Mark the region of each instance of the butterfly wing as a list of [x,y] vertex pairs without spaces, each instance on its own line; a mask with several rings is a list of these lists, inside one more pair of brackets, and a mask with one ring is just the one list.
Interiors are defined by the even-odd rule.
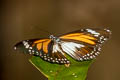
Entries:
[[23,49],[21,50],[25,53],[32,54],[35,56],[38,56],[42,58],[44,60],[49,62],[58,63],[63,63],[61,64],[65,63],[63,64],[68,63],[69,63],[69,62],[66,57],[65,57],[63,52],[60,50],[56,52],[57,51],[53,52],[53,46],[55,50],[55,48],[59,48],[59,45],[55,46],[54,47],[54,42],[50,39],[35,39],[33,40],[25,40],[21,42],[19,42],[19,43],[15,45],[15,49]]
[[94,58],[99,54],[101,47],[102,44],[110,37],[111,31],[107,29],[83,29],[69,33],[63,35],[59,37],[61,39],[61,43],[60,43],[62,50],[76,60],[80,61],[93,59]]
[[23,50],[25,54],[26,53],[33,54],[33,55],[41,57],[44,60],[50,62],[56,63],[69,64],[70,62],[66,57],[66,53],[76,60],[80,61],[93,59],[94,58],[98,55],[101,48],[101,46],[109,37],[111,32],[109,31],[111,30],[105,29],[82,29],[77,31],[76,31],[65,34],[59,37],[60,41],[60,42],[55,41],[50,39],[38,39],[26,40],[22,41],[19,43],[15,45],[15,49],[17,49],[19,48]]

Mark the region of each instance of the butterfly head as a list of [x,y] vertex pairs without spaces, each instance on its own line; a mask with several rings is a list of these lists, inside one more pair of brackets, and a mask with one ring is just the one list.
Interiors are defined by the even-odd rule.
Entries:
[[54,36],[55,35],[50,35],[49,38],[55,42],[57,43],[61,41],[60,40],[59,38]]

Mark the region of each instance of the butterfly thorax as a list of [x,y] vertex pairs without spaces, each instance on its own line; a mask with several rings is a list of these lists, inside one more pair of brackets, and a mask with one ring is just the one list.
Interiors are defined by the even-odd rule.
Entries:
[[49,38],[53,41],[57,43],[59,43],[61,41],[60,38],[53,36],[55,35],[50,35]]

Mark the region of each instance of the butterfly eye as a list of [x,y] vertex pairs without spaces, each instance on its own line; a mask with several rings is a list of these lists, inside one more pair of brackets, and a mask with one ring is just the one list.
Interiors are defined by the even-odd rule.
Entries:
[[60,42],[60,39],[58,38],[56,38],[56,42]]
[[52,35],[50,35],[49,38],[52,39],[55,37]]
[[52,36],[54,35],[50,35],[49,39],[50,37],[50,39],[55,41],[58,42],[61,40],[57,37]]

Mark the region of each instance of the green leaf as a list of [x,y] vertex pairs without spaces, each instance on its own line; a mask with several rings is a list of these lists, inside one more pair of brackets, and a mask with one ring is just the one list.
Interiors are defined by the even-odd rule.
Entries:
[[94,60],[85,61],[79,62],[74,60],[70,57],[67,56],[67,57],[70,61],[71,63],[69,67],[67,67],[64,65],[56,64],[47,62],[43,60],[39,57],[33,56],[29,61],[43,74],[49,79],[47,80],[85,80],[87,75],[88,69],[91,64]]

